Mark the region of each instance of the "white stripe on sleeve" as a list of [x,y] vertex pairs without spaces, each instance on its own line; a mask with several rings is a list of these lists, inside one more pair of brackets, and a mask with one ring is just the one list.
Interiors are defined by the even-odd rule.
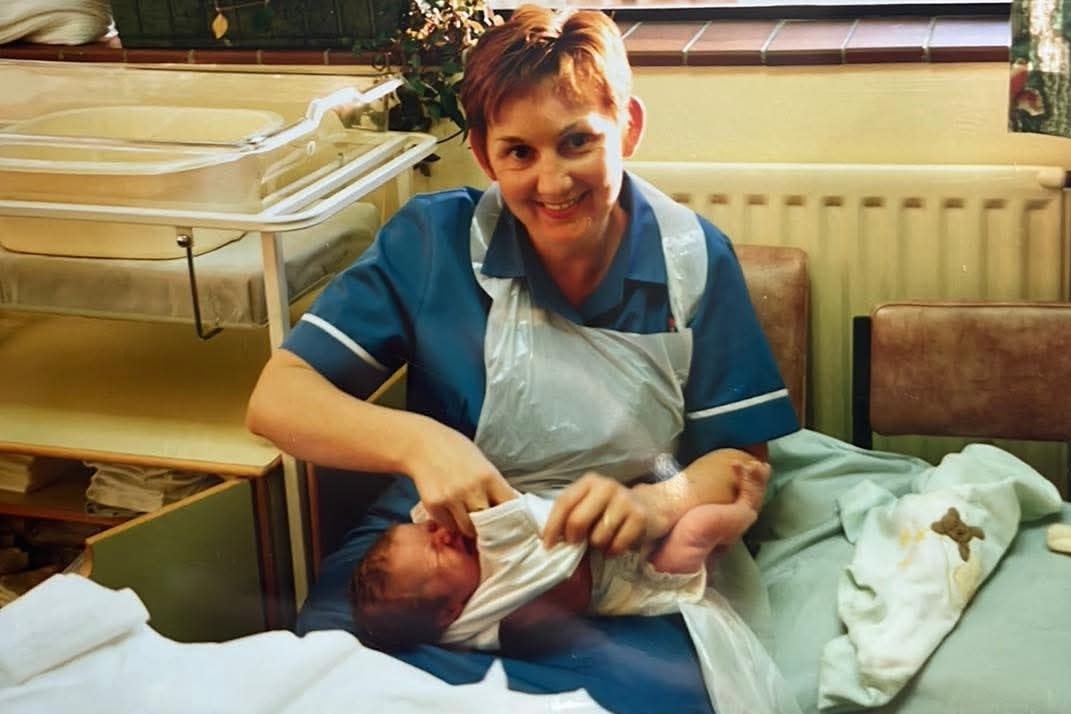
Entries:
[[788,398],[788,392],[787,387],[761,395],[731,403],[693,412],[687,413],[686,418],[696,420],[740,410],[744,409],[781,398]]
[[366,350],[332,324],[313,314],[306,313],[302,315],[301,320],[317,326],[328,334],[333,337],[367,364],[382,372],[389,372],[388,368],[381,364]]

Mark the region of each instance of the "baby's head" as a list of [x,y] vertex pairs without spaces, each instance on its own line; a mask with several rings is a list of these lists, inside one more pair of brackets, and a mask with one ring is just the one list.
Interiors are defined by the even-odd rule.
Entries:
[[360,565],[355,569],[351,582],[351,600],[359,638],[367,645],[385,650],[407,649],[424,642],[438,642],[446,628],[457,618],[480,582],[480,573],[478,555],[473,541],[430,520],[419,524],[399,524],[388,529],[370,549]]

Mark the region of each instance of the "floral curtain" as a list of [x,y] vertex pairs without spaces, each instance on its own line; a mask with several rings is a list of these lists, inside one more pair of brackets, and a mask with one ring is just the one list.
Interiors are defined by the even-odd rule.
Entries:
[[1071,137],[1071,0],[1013,0],[1011,10],[1011,68],[1009,126],[1012,131],[1038,133]]

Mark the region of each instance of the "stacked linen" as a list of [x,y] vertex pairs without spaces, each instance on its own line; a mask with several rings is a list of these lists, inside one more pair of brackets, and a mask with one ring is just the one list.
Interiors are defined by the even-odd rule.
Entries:
[[74,45],[96,41],[111,36],[111,9],[109,0],[6,0],[0,4],[0,44],[19,40],[47,44]]
[[68,474],[76,474],[84,472],[84,466],[79,462],[54,458],[17,454],[0,454],[0,490],[26,493],[43,487]]
[[87,465],[95,469],[86,492],[87,509],[98,514],[126,515],[150,512],[185,498],[218,483],[221,479],[211,475],[182,472],[160,467],[148,467],[120,464],[87,462]]

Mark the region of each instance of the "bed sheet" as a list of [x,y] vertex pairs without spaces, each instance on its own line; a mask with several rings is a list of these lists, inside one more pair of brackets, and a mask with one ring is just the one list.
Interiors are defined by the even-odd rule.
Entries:
[[[152,318],[157,321],[188,322],[194,319],[186,258],[154,260],[86,258],[19,253],[0,248],[0,305],[15,309],[111,318]],[[323,284],[329,278],[355,261],[373,240],[381,219],[375,205],[357,202],[317,226],[281,234],[288,294],[292,301]],[[237,240],[195,258],[197,288],[205,321],[225,327],[262,325],[267,322],[260,234],[249,232]]]
[[[1071,507],[1064,503],[1061,514],[1024,524],[1003,559],[969,604],[959,622],[920,671],[889,704],[869,711],[884,714],[933,714],[937,712],[970,712],[974,714],[1004,714],[1011,711],[1056,714],[1066,712],[1071,696],[1071,681],[1067,676],[1068,648],[1071,643],[1071,558],[1045,548],[1045,527],[1054,522],[1071,523]],[[929,465],[912,457],[863,450],[813,432],[801,432],[770,445],[775,471],[771,498],[758,525],[765,537],[757,560],[770,602],[772,653],[805,712],[817,712],[819,658],[826,642],[844,633],[836,612],[838,578],[853,556],[853,547],[844,536],[835,508],[835,498],[862,480],[870,479],[899,495],[907,493],[913,478]]]

